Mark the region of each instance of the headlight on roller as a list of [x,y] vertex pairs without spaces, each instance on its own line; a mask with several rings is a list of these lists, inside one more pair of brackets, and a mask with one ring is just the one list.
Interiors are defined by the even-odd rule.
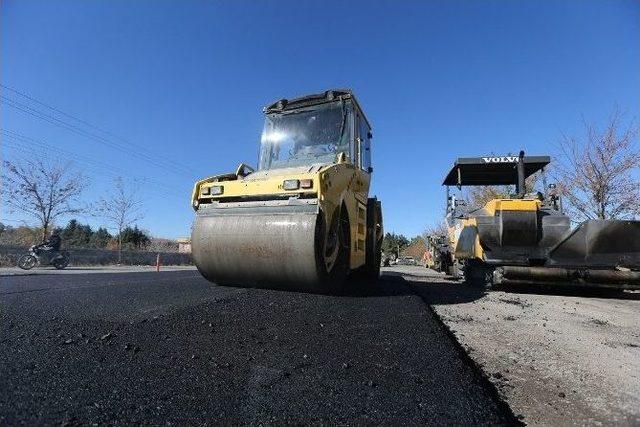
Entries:
[[210,193],[212,196],[219,195],[223,194],[223,186],[213,186],[211,187],[210,188]]
[[210,193],[210,188],[208,187],[204,187],[202,188],[201,189],[201,195],[209,195]]
[[295,179],[288,179],[290,180],[285,180],[283,183],[283,189],[286,190],[295,190],[299,188],[300,184],[299,180]]

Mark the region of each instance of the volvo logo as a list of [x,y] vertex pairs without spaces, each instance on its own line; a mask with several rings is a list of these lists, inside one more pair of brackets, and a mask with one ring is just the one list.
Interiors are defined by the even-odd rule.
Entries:
[[517,163],[519,158],[518,156],[502,156],[500,157],[482,157],[483,161],[486,163]]

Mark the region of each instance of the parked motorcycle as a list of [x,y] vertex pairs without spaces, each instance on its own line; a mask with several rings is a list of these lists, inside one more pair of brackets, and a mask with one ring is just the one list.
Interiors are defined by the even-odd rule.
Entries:
[[18,267],[24,270],[29,270],[37,265],[44,266],[52,265],[54,267],[59,270],[66,268],[68,265],[71,257],[67,251],[53,251],[45,249],[45,245],[34,245],[29,248],[29,253],[22,255],[18,260]]

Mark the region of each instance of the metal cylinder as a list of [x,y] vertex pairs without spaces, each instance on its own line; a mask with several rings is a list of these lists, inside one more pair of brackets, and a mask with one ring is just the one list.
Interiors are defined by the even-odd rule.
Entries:
[[196,266],[206,279],[217,283],[228,285],[293,289],[308,291],[322,291],[323,281],[317,262],[319,235],[323,229],[318,223],[320,217],[317,211],[299,212],[270,212],[264,209],[246,209],[239,212],[215,212],[198,214],[193,226],[192,237],[192,253]]
[[575,284],[597,286],[601,285],[606,287],[608,285],[622,289],[640,288],[640,272],[627,270],[623,271],[615,270],[589,269],[564,268],[550,267],[532,267],[504,266],[496,269],[494,276],[498,283],[506,284],[529,283],[566,284]]

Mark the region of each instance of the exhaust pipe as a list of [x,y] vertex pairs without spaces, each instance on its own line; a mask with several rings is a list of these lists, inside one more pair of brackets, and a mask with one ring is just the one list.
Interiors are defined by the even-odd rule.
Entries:
[[525,183],[525,179],[526,179],[525,175],[524,156],[525,154],[523,150],[520,150],[517,166],[517,185],[516,192],[520,198],[524,198],[526,192]]

